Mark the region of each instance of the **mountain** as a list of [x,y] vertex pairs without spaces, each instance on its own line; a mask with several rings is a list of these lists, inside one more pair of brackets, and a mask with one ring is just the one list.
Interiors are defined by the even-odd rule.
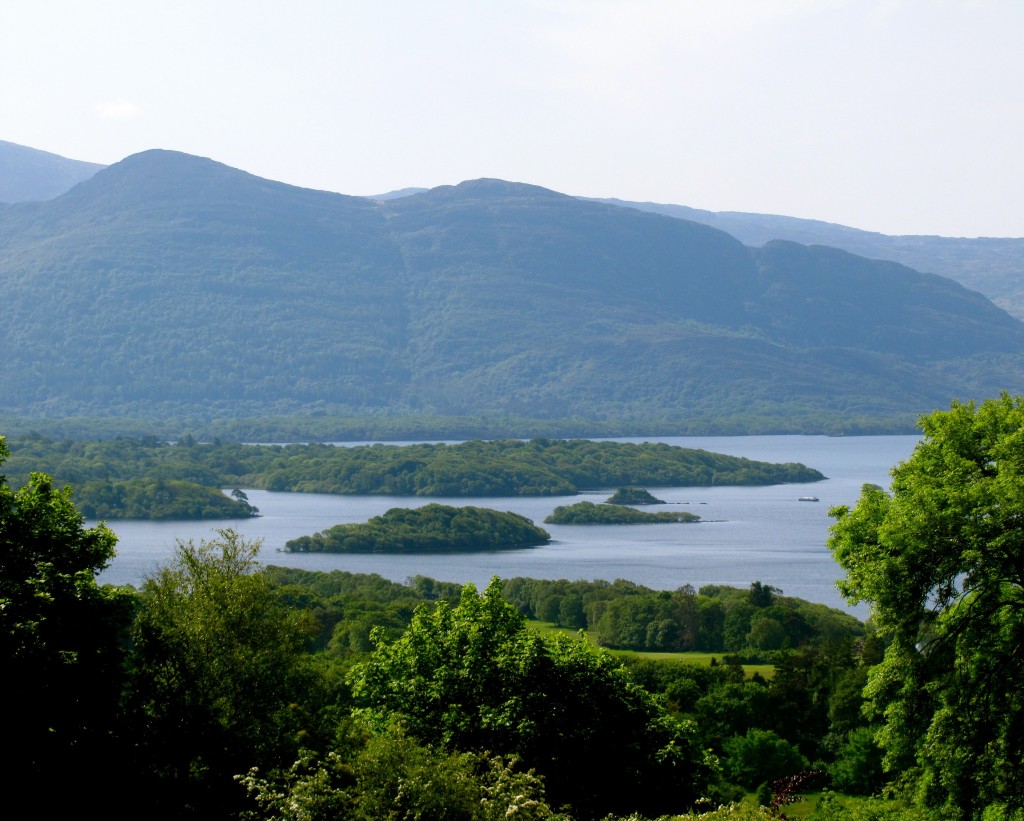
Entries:
[[895,261],[912,268],[946,276],[982,293],[1017,318],[1024,319],[1024,238],[962,238],[912,235],[892,236],[816,220],[742,212],[713,212],[680,205],[634,202],[615,199],[602,199],[597,201],[699,222],[723,230],[748,245],[758,246],[775,239],[788,240],[807,245],[824,245],[842,249],[867,258]]
[[370,196],[371,199],[383,201],[405,197],[420,193],[424,193],[430,189],[418,187],[407,187],[378,195]]
[[74,160],[50,153],[0,140],[0,203],[49,200],[65,192],[78,183],[88,179],[104,167],[98,164]]
[[484,179],[385,201],[297,188],[250,175],[204,158],[153,150],[116,163],[53,201],[0,208],[0,292],[5,296],[0,335],[0,414],[10,416],[189,416],[206,419],[295,414],[509,414],[531,417],[635,420],[675,429],[696,422],[717,430],[853,428],[866,418],[906,427],[918,413],[1021,384],[1024,326],[981,296],[948,279],[826,248],[774,241],[756,250],[705,224],[575,198],[534,186]]

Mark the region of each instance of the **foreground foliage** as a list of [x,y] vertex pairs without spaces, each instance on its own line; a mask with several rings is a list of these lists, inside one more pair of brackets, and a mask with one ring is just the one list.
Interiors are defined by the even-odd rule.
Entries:
[[837,507],[830,545],[847,578],[840,585],[850,602],[869,601],[879,633],[889,641],[882,663],[872,670],[867,691],[874,716],[882,724],[876,738],[884,749],[887,770],[904,778],[923,805],[940,808],[947,818],[980,818],[986,811],[1018,813],[1024,806],[1024,688],[1024,659],[1020,651],[1024,637],[1024,399],[1005,396],[979,405],[954,403],[950,409],[921,419],[924,437],[910,458],[893,470],[892,494],[866,485],[856,508]]
[[[70,793],[93,786],[106,768],[104,761],[113,755],[112,733],[122,687],[121,646],[131,615],[131,596],[96,585],[95,576],[114,556],[115,535],[103,525],[87,529],[73,503],[70,489],[57,490],[47,475],[34,472],[25,486],[13,490],[0,475],[0,648],[5,746],[9,753],[4,769],[5,782],[32,796],[37,809],[57,809]],[[4,439],[0,436],[0,465],[8,454]],[[55,773],[61,773],[62,787],[56,791],[52,783]]]
[[419,608],[406,634],[394,643],[381,642],[369,661],[355,669],[353,695],[369,708],[368,717],[382,726],[396,719],[418,740],[445,748],[514,755],[544,777],[553,804],[569,804],[580,817],[599,817],[609,812],[658,814],[693,803],[712,783],[715,765],[699,746],[695,725],[674,720],[608,656],[595,653],[584,642],[562,638],[547,644],[526,627],[524,618],[502,597],[501,585],[496,579],[481,596],[469,585],[454,608],[442,602],[434,609]]
[[259,808],[251,817],[298,821],[316,819],[372,821],[395,818],[450,819],[454,821],[558,821],[569,818],[554,812],[545,800],[543,780],[532,771],[523,771],[514,759],[470,753],[447,752],[418,744],[397,728],[371,739],[348,761],[334,751],[321,759],[306,749],[289,769],[265,776],[256,768],[239,778]]
[[308,709],[320,701],[317,678],[307,662],[306,643],[316,628],[311,615],[288,607],[263,574],[256,572],[259,543],[246,541],[227,529],[212,541],[178,543],[174,561],[148,580],[141,591],[139,611],[133,629],[128,722],[140,778],[151,794],[171,804],[202,808],[202,813],[228,813],[240,806],[240,792],[231,777],[253,766],[269,766],[298,754],[297,740],[311,731]]

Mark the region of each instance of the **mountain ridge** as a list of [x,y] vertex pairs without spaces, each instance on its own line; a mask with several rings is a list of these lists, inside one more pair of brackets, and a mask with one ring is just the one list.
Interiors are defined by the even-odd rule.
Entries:
[[67,158],[56,154],[0,140],[0,203],[10,203],[48,200],[68,190],[79,182],[89,178],[106,166]]
[[594,200],[678,218],[693,220],[723,230],[748,245],[758,246],[775,239],[795,241],[807,245],[823,245],[839,248],[866,258],[891,260],[917,270],[946,276],[980,292],[1019,319],[1024,319],[1024,238],[1004,237],[947,237],[935,235],[890,235],[813,219],[735,211],[714,212],[680,205],[630,201],[612,198]]
[[[725,231],[747,245],[758,246],[775,239],[788,240],[807,245],[825,245],[842,249],[868,258],[895,261],[917,270],[941,274],[980,292],[1019,319],[1024,319],[1024,238],[1004,237],[947,237],[935,235],[889,235],[820,220],[740,211],[713,211],[682,205],[632,201],[615,198],[579,198],[588,201],[601,202],[698,222]],[[50,200],[107,166],[79,161],[0,140],[0,211],[7,203]],[[425,192],[431,189],[409,187],[365,198],[382,202]],[[35,179],[26,180],[26,166],[31,168],[42,163],[46,174],[57,177],[38,186]],[[76,169],[70,177],[65,171],[68,167]]]
[[1024,325],[954,281],[832,250],[776,242],[757,250],[705,224],[594,202],[531,185],[482,179],[384,201],[288,186],[179,152],[153,151],[127,158],[52,201],[0,208],[0,288],[5,294],[6,321],[1,325],[0,414],[13,415],[259,416],[297,414],[513,414],[536,417],[680,421],[696,417],[847,418],[867,414],[905,424],[919,413],[962,399],[988,395],[1020,380]]

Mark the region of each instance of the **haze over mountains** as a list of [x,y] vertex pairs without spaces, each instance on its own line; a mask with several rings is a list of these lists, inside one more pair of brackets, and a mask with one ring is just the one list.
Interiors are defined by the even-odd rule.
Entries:
[[604,199],[600,201],[695,221],[723,230],[748,245],[759,246],[774,239],[788,240],[810,245],[825,245],[842,249],[869,258],[895,261],[915,269],[950,277],[973,289],[981,292],[1019,319],[1024,319],[1024,238],[965,238],[930,236],[891,236],[816,220],[741,212],[713,212],[681,206]]
[[1024,326],[979,294],[945,278],[831,249],[778,240],[752,249],[724,232],[696,222],[577,198],[529,185],[482,179],[383,201],[302,189],[259,178],[203,158],[150,150],[117,163],[51,201],[0,206],[0,286],[5,310],[0,332],[0,413],[10,416],[256,416],[272,414],[511,414],[531,417],[633,420],[679,426],[704,421],[717,430],[855,429],[862,421],[905,427],[920,412],[1021,385]]
[[105,166],[98,164],[69,159],[58,155],[0,140],[0,203],[48,200],[65,192],[78,183],[90,178]]
[[[681,205],[638,202],[607,198],[596,201],[653,212],[706,224],[728,233],[747,245],[760,246],[774,239],[788,240],[807,245],[827,245],[869,258],[895,261],[917,270],[946,276],[982,293],[1013,316],[1024,321],[1024,238],[981,237],[973,238],[910,235],[892,236],[812,219],[743,212],[714,212]],[[40,201],[54,198],[106,166],[69,159],[0,140],[0,202]],[[371,197],[383,201],[425,192],[429,189],[409,187]]]

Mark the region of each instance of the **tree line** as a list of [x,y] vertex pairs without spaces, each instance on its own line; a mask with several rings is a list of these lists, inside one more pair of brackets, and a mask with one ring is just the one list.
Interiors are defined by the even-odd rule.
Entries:
[[11,441],[8,470],[16,481],[24,481],[33,469],[48,473],[58,485],[74,485],[78,504],[97,518],[241,518],[254,514],[251,507],[220,492],[221,488],[255,488],[279,491],[369,495],[460,497],[573,495],[581,490],[625,485],[678,486],[751,485],[816,481],[824,478],[820,472],[796,463],[775,464],[655,443],[638,444],[583,440],[473,440],[458,444],[374,445],[348,447],[319,444],[275,446],[218,442],[199,443],[190,437],[170,445],[151,437],[90,441],[55,441],[36,436]]

